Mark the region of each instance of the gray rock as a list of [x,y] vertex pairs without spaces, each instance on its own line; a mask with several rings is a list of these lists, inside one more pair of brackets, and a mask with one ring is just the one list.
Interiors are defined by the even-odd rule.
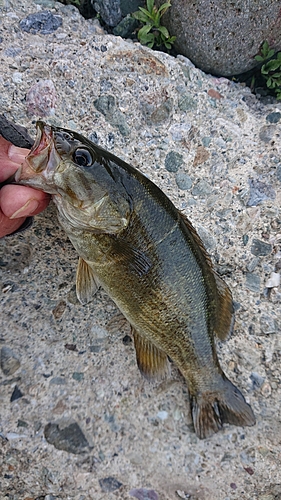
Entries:
[[251,273],[258,265],[259,263],[259,259],[260,261],[259,257],[254,257],[249,263],[247,266],[247,270]]
[[271,316],[267,314],[262,314],[260,320],[260,324],[261,332],[264,334],[272,334],[276,332],[276,324],[275,319]]
[[66,385],[66,379],[62,377],[57,376],[59,377],[53,377],[50,381],[50,385]]
[[43,11],[36,13],[28,15],[27,17],[20,21],[19,25],[22,30],[32,34],[40,33],[44,35],[50,34],[57,30],[62,24],[62,19],[59,15],[54,15],[51,11]]
[[[253,56],[259,53],[262,40],[274,40],[274,47],[276,51],[281,49],[281,31],[277,20],[280,14],[280,3],[275,0],[258,0],[254,2],[246,2],[242,0],[231,2],[224,0],[216,0],[212,2],[208,0],[195,0],[191,2],[180,0],[173,0],[171,8],[165,14],[162,21],[168,29],[170,34],[177,37],[174,45],[177,51],[192,60],[195,65],[204,71],[227,76],[244,72],[258,65]],[[163,4],[162,0],[156,0],[156,6]]]
[[158,495],[154,490],[143,488],[136,488],[138,489],[133,489],[129,491],[129,495],[140,500],[158,500]]
[[260,291],[260,276],[257,275],[252,273],[246,273],[246,280],[245,287],[249,290],[255,293],[259,293]]
[[125,16],[130,13],[137,11],[139,7],[145,7],[146,5],[146,0],[120,0],[120,5],[122,16]]
[[260,388],[262,385],[265,379],[265,378],[261,376],[257,373],[256,372],[252,372],[250,376],[250,378],[252,381],[253,385],[253,389]]
[[270,123],[278,123],[281,117],[281,113],[279,112],[273,112],[269,114],[266,117],[266,121],[268,121]]
[[273,125],[267,125],[269,126],[264,126],[260,129],[259,136],[260,140],[266,143],[269,143],[272,139],[276,130],[276,127]]
[[117,108],[115,98],[113,95],[103,95],[94,101],[94,104],[97,110],[104,115],[106,120],[113,126],[119,129],[119,131],[123,136],[127,136],[131,133],[126,121],[125,117],[121,111]]
[[279,182],[280,181],[281,183],[281,165],[280,163],[277,167],[276,171],[276,175]]
[[206,181],[203,179],[199,181],[198,181],[196,185],[193,187],[192,191],[192,195],[195,196],[203,197],[212,193],[212,188],[210,184]]
[[10,401],[12,402],[23,397],[23,393],[22,392],[17,385],[14,388],[14,389],[11,396]]
[[134,31],[138,26],[138,21],[131,16],[132,15],[128,15],[124,18],[120,22],[113,30],[114,35],[123,37],[124,38],[131,38]]
[[173,108],[173,99],[169,98],[168,99],[158,106],[151,114],[149,118],[150,122],[153,124],[159,124],[164,121],[166,121],[169,117]]
[[183,156],[175,151],[170,151],[167,155],[165,159],[165,168],[170,172],[177,172],[180,167],[182,166],[183,162]]
[[256,206],[263,202],[264,201],[269,199],[274,200],[276,196],[276,194],[272,186],[268,184],[262,182],[256,179],[249,179],[250,190],[250,194],[249,199],[247,203],[247,206]]
[[8,347],[3,346],[0,352],[0,366],[2,370],[5,375],[9,376],[16,372],[20,366],[20,362],[19,358],[13,350]]
[[183,172],[178,172],[176,176],[176,182],[179,188],[183,190],[187,190],[191,189],[192,185],[192,181],[193,182],[189,175]]
[[94,6],[95,10],[99,13],[103,21],[109,26],[115,26],[121,21],[122,15],[120,5],[120,0],[98,0],[94,1]]
[[197,108],[197,103],[192,97],[188,95],[184,95],[179,101],[178,106],[181,111],[187,111],[196,110]]
[[256,256],[266,256],[272,253],[272,245],[257,239],[253,239],[251,249],[251,253]]
[[113,477],[106,477],[108,478],[99,479],[99,483],[101,488],[103,492],[111,492],[115,491],[121,487],[122,485],[123,484]]
[[45,438],[49,444],[52,444],[55,448],[69,452],[69,453],[78,454],[84,453],[89,448],[89,444],[81,429],[77,423],[72,423],[65,427],[61,428],[59,424],[53,423],[48,423],[44,429],[44,434]]

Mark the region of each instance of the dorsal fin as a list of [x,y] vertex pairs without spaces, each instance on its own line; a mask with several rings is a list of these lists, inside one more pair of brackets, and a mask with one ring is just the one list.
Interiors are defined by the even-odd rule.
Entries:
[[212,273],[215,281],[214,285],[216,288],[216,294],[213,290],[213,294],[215,297],[215,307],[212,316],[212,326],[217,337],[221,340],[225,340],[232,331],[234,322],[234,311],[231,291],[227,285],[217,274],[214,270],[211,259],[205,248],[201,239],[192,225],[185,215],[179,212],[180,216],[193,238],[194,242],[199,248],[206,264],[206,271]]
[[99,285],[92,269],[86,261],[79,257],[76,274],[76,291],[77,297],[81,304],[85,305],[92,300],[93,296],[96,292],[99,287]]
[[141,335],[132,327],[132,333],[134,337],[134,342],[136,353],[137,363],[140,371],[144,377],[150,380],[155,379],[162,379],[170,373],[170,368],[168,358],[164,351],[160,350],[150,341]]
[[234,324],[234,310],[232,296],[231,292],[229,288],[225,282],[214,272],[217,288],[217,297],[216,312],[213,325],[216,336],[221,340],[226,340],[227,338],[232,332]]

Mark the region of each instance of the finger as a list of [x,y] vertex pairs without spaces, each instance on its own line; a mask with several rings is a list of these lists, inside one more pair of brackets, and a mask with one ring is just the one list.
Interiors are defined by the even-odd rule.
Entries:
[[23,162],[25,158],[28,154],[30,150],[23,148],[19,148],[13,145],[0,136],[0,182],[4,181],[14,173],[19,167]]
[[43,192],[29,187],[12,185],[6,185],[0,191],[0,206],[2,211],[5,216],[11,219],[15,219],[37,214],[46,208],[50,200],[50,196]]
[[9,234],[10,234],[19,228],[23,223],[25,219],[25,217],[20,218],[11,220],[0,210],[0,238],[1,238]]

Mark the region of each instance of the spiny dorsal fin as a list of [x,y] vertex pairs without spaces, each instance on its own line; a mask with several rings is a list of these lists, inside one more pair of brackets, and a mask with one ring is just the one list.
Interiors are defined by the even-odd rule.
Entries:
[[203,243],[200,237],[193,226],[189,220],[185,215],[180,212],[179,211],[179,215],[182,220],[191,234],[195,243],[200,249],[206,262],[211,268],[212,269],[213,267],[211,259],[205,248]]
[[81,304],[85,305],[92,300],[93,296],[99,288],[99,285],[96,279],[93,271],[91,267],[80,257],[79,258],[76,274],[76,291],[77,297]]
[[168,358],[166,354],[161,350],[157,348],[154,344],[145,338],[141,335],[132,327],[132,333],[134,337],[134,342],[136,353],[137,362],[139,369],[145,378],[150,379],[161,379],[170,373],[170,368]]
[[214,270],[211,259],[206,250],[201,239],[189,220],[180,211],[179,214],[192,236],[195,243],[199,248],[206,264],[209,268],[209,272],[213,274],[217,291],[216,295],[214,312],[212,318],[214,331],[217,337],[221,340],[226,340],[229,334],[231,334],[234,322],[234,314],[232,295],[230,290],[226,283],[220,278]]

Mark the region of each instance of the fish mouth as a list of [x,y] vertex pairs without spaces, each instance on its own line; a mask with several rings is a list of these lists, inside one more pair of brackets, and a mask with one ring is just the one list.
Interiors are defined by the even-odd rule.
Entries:
[[42,190],[50,194],[57,194],[57,189],[53,180],[55,170],[60,162],[60,158],[54,145],[54,132],[53,128],[42,121],[36,122],[37,134],[33,145],[23,164],[21,166],[9,180],[10,182],[35,188],[35,189]]

